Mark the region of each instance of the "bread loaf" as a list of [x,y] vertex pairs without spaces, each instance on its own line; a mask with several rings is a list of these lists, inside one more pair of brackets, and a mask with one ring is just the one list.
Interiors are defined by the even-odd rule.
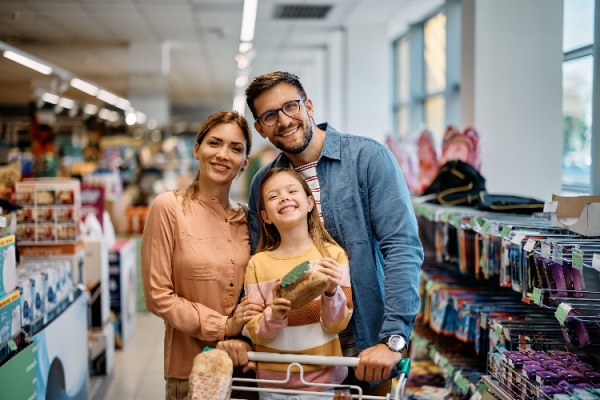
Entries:
[[227,352],[217,349],[213,349],[209,351],[204,351],[195,356],[191,373],[189,379],[189,400],[230,400],[233,369],[233,364]]
[[296,310],[301,308],[326,291],[330,286],[330,282],[327,275],[319,271],[318,267],[310,261],[305,261],[297,266],[285,275],[281,280],[281,296],[292,301],[291,309]]

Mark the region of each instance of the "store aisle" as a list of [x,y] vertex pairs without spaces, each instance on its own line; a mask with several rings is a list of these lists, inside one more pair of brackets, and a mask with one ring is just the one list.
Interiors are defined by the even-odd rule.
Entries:
[[154,315],[147,312],[138,313],[134,336],[126,348],[122,350],[116,350],[114,371],[103,400],[157,400],[164,399],[163,354],[163,347],[164,325],[163,321]]

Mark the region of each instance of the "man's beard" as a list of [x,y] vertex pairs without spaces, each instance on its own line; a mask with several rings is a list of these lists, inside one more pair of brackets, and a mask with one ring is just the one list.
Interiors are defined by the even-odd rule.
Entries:
[[302,126],[304,133],[304,139],[300,144],[296,145],[284,145],[279,141],[276,142],[275,145],[278,149],[286,153],[293,154],[299,154],[307,148],[313,136],[312,124],[308,121],[304,121]]

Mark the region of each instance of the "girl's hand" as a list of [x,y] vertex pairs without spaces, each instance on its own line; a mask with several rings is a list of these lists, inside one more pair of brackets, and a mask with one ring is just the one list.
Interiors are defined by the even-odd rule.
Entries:
[[257,300],[252,300],[244,297],[236,307],[232,316],[227,321],[225,331],[225,336],[230,337],[235,336],[240,334],[244,325],[250,321],[255,315],[262,313],[265,307],[265,304]]
[[287,299],[281,298],[281,280],[277,279],[273,287],[272,294],[272,301],[271,305],[273,318],[277,320],[284,320],[288,315],[291,308],[291,301]]
[[338,262],[331,258],[322,258],[313,261],[314,264],[318,265],[320,271],[328,276],[331,284],[329,288],[325,292],[326,295],[330,297],[334,295],[338,287],[341,282],[342,276],[342,269]]

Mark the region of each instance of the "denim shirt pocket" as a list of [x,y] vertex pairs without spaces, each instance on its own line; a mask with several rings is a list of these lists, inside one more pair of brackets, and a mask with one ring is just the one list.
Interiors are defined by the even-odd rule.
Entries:
[[343,246],[347,246],[355,244],[363,244],[368,243],[368,232],[366,226],[366,222],[360,204],[358,203],[355,195],[351,195],[338,203],[337,206],[339,218],[338,222],[343,240]]

